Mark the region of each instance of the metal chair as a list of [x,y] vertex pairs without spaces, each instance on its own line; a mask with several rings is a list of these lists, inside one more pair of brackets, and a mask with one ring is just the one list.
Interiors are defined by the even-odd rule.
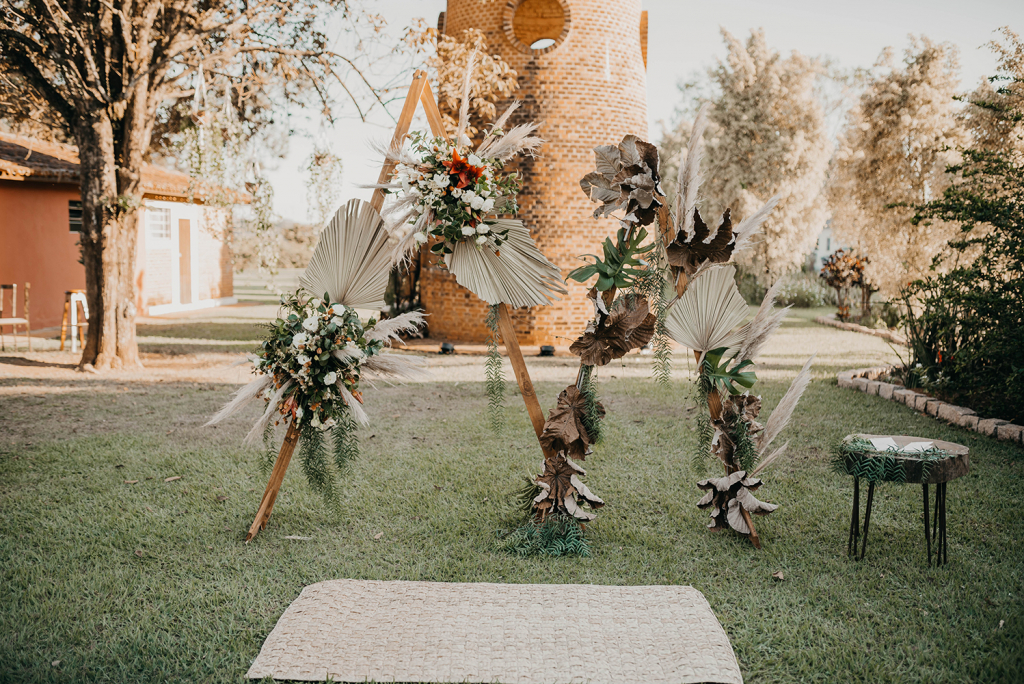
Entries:
[[[14,339],[14,347],[16,352],[18,346],[17,335],[18,326],[24,327],[26,332],[28,351],[32,351],[32,339],[30,333],[29,300],[30,283],[25,283],[23,308],[24,317],[17,317],[17,284],[0,284],[0,349],[6,351],[5,338],[2,331],[5,326],[11,326]],[[4,317],[4,294],[7,290],[11,292],[11,317]]]
[[82,321],[88,322],[89,316],[85,290],[66,290],[61,329],[61,340],[60,351],[64,350],[66,335],[70,316],[71,338],[71,351],[74,353],[78,351],[76,342],[80,342],[83,349],[85,344],[85,326],[79,324],[78,313],[81,307]]

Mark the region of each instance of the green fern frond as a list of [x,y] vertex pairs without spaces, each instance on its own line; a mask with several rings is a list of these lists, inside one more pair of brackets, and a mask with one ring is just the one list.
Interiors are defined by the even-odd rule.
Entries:
[[495,546],[497,550],[517,555],[523,557],[537,555],[590,557],[591,549],[585,538],[582,526],[574,517],[560,514],[550,516],[542,523],[537,523],[532,519],[509,532],[501,532]]
[[498,305],[489,307],[486,323],[489,331],[488,340],[488,352],[485,364],[486,382],[486,391],[488,399],[488,416],[492,430],[497,433],[503,429],[505,416],[504,407],[504,401],[506,390],[506,384],[503,371],[502,358],[498,350],[500,335],[498,328]]
[[736,425],[736,434],[732,436],[735,442],[734,460],[740,465],[741,469],[749,473],[754,467],[758,459],[757,445],[749,433],[749,424],[746,420],[738,419]]
[[301,428],[299,449],[299,453],[302,469],[311,488],[322,496],[328,505],[333,505],[337,502],[334,477],[328,457],[323,432],[307,423]]
[[598,408],[598,402],[596,368],[592,366],[584,366],[584,375],[581,389],[585,402],[585,414],[582,422],[592,445],[600,442],[603,436],[602,416]]
[[334,461],[339,472],[344,472],[359,455],[359,447],[358,438],[356,433],[358,426],[350,411],[346,410],[332,429]]
[[280,445],[274,443],[275,427],[273,421],[270,421],[264,429],[262,438],[263,444],[263,448],[260,452],[258,463],[261,475],[265,478],[269,476],[276,461]]

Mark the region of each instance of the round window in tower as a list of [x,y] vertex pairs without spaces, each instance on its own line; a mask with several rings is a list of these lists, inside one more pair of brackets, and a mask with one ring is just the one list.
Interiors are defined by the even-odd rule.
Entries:
[[520,0],[507,3],[504,11],[503,22],[504,32],[511,43],[522,52],[539,55],[555,50],[568,35],[570,28],[570,11],[566,0]]

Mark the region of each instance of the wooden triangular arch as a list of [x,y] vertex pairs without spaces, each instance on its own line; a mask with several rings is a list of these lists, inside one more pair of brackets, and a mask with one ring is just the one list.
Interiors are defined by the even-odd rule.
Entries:
[[[498,325],[501,338],[505,346],[530,418],[539,440],[544,428],[545,418],[527,369],[515,332],[508,307],[504,302],[498,305]],[[445,129],[442,117],[429,84],[426,72],[418,70],[414,75],[391,141],[392,147],[402,146],[418,107],[421,103],[433,136],[450,139]],[[254,538],[258,532],[266,527],[277,495],[299,438],[299,430],[293,421],[289,426],[255,518],[246,536],[246,543]],[[385,161],[378,179],[378,184],[387,183],[396,163]],[[385,195],[383,190],[379,188],[374,191],[370,203],[377,212],[382,209]],[[546,457],[555,455],[542,447]]]

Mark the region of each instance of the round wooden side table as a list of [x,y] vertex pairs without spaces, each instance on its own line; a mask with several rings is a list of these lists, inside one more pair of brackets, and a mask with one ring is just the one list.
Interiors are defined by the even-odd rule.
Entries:
[[[965,475],[970,471],[969,450],[966,446],[940,440],[909,436],[854,434],[843,439],[845,443],[857,438],[866,440],[882,438],[892,439],[899,448],[915,442],[931,442],[933,448],[943,451],[948,455],[938,458],[926,459],[894,451],[877,451],[858,454],[856,458],[892,458],[903,470],[885,476],[868,480],[869,484],[860,554],[860,559],[865,557],[875,483],[885,481],[903,484],[921,484],[923,497],[923,519],[928,561],[931,565],[932,547],[935,543],[937,566],[948,562],[948,548],[946,536],[947,483]],[[852,456],[848,455],[844,463],[846,473],[854,477],[853,504],[848,543],[848,554],[856,557],[860,534],[859,516],[860,510],[859,482]],[[929,529],[929,487],[932,483],[936,485],[932,523]]]

